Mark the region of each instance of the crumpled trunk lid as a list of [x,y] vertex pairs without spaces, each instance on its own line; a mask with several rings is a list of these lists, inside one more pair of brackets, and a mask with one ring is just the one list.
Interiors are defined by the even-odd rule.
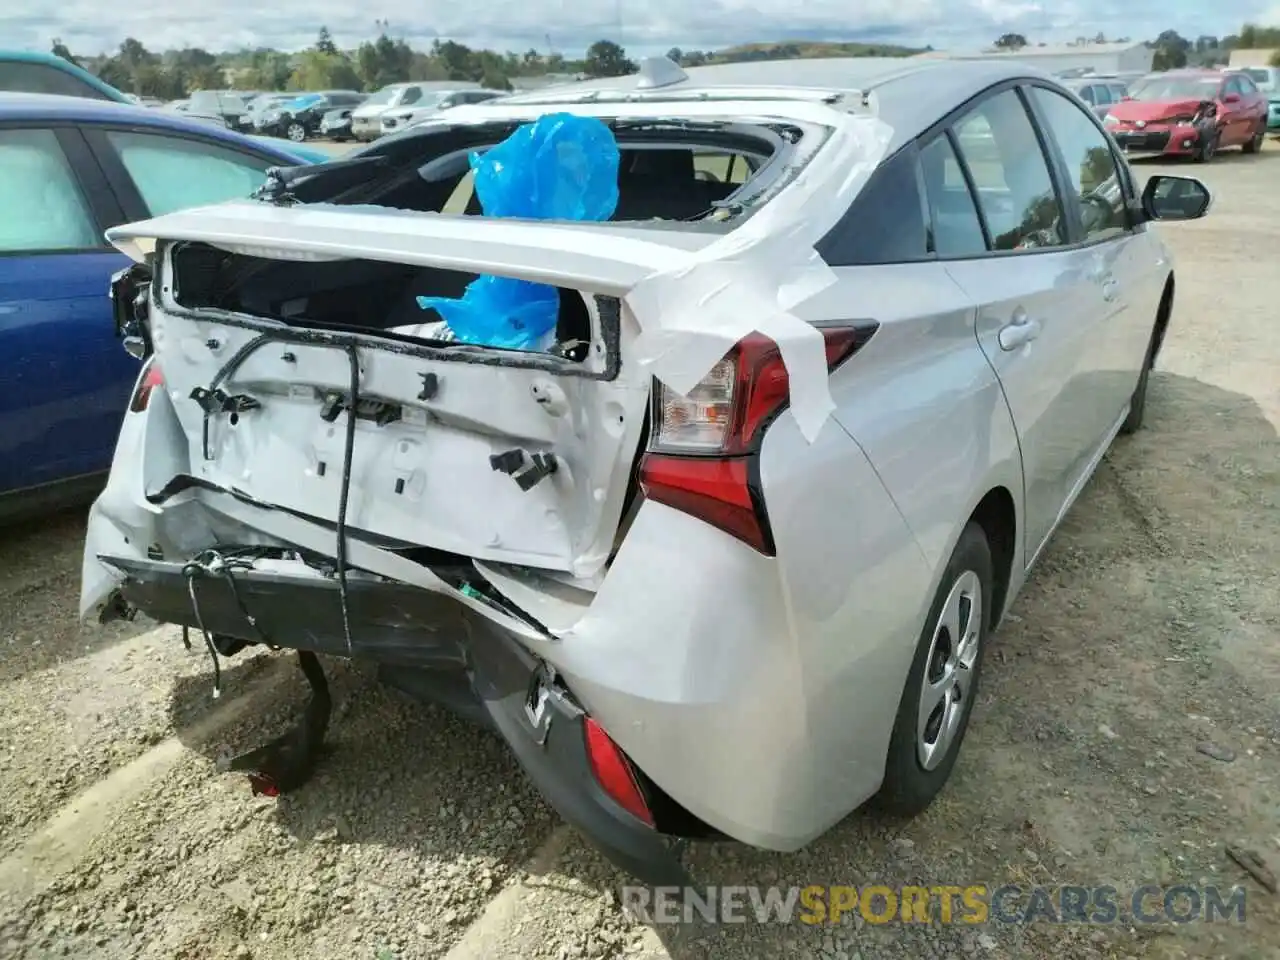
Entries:
[[[627,363],[627,345],[639,331],[616,296],[678,253],[667,245],[614,235],[607,228],[489,221],[375,210],[231,204],[116,228],[110,239],[137,259],[157,250],[156,277],[148,322],[157,365],[186,439],[190,475],[202,483],[333,525],[343,519],[350,534],[487,561],[544,568],[586,578],[599,573],[611,554],[644,428],[651,379]],[[174,272],[174,241],[203,244],[268,260],[370,260],[465,269],[557,284],[564,295],[582,296],[592,324],[592,348],[581,364],[542,354],[386,339],[377,332],[337,331],[234,312],[180,305],[183,276]],[[356,396],[353,436],[347,437],[354,381]]]

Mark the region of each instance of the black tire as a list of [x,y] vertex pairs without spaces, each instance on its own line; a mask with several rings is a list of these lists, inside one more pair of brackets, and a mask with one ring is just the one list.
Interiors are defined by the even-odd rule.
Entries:
[[[901,699],[887,755],[884,781],[872,804],[875,808],[895,816],[916,816],[930,805],[948,780],[960,750],[976,699],[983,661],[992,621],[993,563],[987,537],[979,525],[971,521],[965,527],[948,563],[922,632]],[[932,768],[927,768],[921,757],[921,738],[918,731],[924,681],[939,652],[934,642],[941,615],[953,590],[971,574],[976,575],[981,601],[976,610],[970,605],[962,636],[976,617],[977,649],[971,668],[953,674],[962,680],[964,689],[957,702],[961,711],[948,745]]]
[[306,132],[306,128],[300,123],[293,122],[286,127],[286,138],[292,142],[299,143],[305,141],[307,137]]
[[1243,153],[1250,154],[1257,154],[1261,149],[1264,142],[1266,130],[1265,119],[1259,126],[1253,138],[1242,146]]

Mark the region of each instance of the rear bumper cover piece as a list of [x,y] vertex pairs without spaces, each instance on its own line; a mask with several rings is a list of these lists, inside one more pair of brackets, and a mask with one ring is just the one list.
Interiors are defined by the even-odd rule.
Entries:
[[[479,715],[501,735],[536,788],[564,819],[584,833],[612,862],[647,884],[680,886],[689,882],[670,839],[637,819],[606,794],[593,775],[586,747],[585,712],[565,691],[551,687],[539,714],[527,707],[547,676],[545,664],[493,623],[475,615],[449,597],[401,584],[351,579],[347,585],[354,654],[379,661],[388,672],[425,668],[440,676],[465,677]],[[233,583],[221,577],[197,577],[194,582],[201,621],[210,634],[253,642],[266,635],[274,646],[348,656],[336,582],[332,578],[295,576],[264,571],[236,571]],[[103,555],[100,559],[125,575],[119,589],[127,602],[155,620],[197,627],[183,563]],[[390,680],[403,689],[413,686]]]

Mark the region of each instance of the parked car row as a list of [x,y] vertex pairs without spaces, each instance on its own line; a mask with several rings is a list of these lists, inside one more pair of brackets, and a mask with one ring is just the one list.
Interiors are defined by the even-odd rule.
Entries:
[[475,83],[450,81],[446,82],[420,82],[391,84],[378,91],[352,112],[349,136],[362,141],[371,141],[382,135],[406,128],[442,110],[455,106],[491,100],[506,95],[503,91],[486,89]]

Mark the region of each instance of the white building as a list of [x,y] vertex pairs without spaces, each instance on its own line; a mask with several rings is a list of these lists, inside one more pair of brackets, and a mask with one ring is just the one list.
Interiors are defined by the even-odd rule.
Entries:
[[1089,42],[1051,46],[1030,46],[1015,50],[991,49],[973,52],[931,52],[918,56],[952,59],[995,59],[1024,61],[1050,73],[1060,73],[1066,71],[1105,73],[1144,73],[1151,70],[1154,51],[1141,42],[1101,43]]

